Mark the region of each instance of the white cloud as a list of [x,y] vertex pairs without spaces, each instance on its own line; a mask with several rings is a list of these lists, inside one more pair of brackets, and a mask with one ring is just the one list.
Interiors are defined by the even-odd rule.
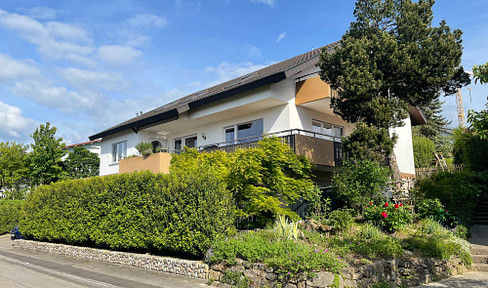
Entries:
[[94,46],[89,44],[81,45],[73,42],[85,42],[90,40],[88,33],[77,27],[67,24],[63,24],[56,22],[52,22],[46,26],[31,17],[17,14],[10,14],[0,9],[0,26],[16,33],[22,38],[28,42],[38,46],[38,52],[44,57],[57,60],[66,60],[88,65],[93,65],[95,64],[90,57],[95,50]]
[[127,21],[130,26],[146,28],[149,27],[163,27],[167,25],[168,25],[168,21],[166,17],[157,16],[152,14],[137,14],[132,17]]
[[30,133],[35,130],[36,122],[29,118],[22,116],[22,110],[18,107],[9,105],[0,101],[0,123],[3,123],[0,126],[0,141],[5,141],[13,138],[14,140],[22,142],[27,139]]
[[28,9],[24,8],[20,8],[16,11],[22,12],[20,13],[26,14],[34,18],[42,20],[52,20],[57,18],[58,14],[60,14],[60,11],[48,7],[42,6],[44,7],[35,7]]
[[248,45],[248,49],[247,56],[251,58],[261,58],[262,54],[261,50],[257,47],[252,45]]
[[27,63],[13,59],[10,55],[0,54],[0,81],[11,80],[29,76],[36,76],[41,74],[38,69],[32,66]]
[[260,65],[254,64],[250,62],[239,63],[235,63],[223,62],[219,66],[215,67],[207,67],[204,72],[217,74],[217,80],[208,84],[211,86],[216,85],[229,80],[242,76],[260,69],[265,67],[265,65]]
[[47,22],[46,28],[51,36],[56,39],[69,41],[74,42],[82,42],[89,43],[93,42],[93,40],[87,31],[75,26],[59,22]]
[[285,32],[283,32],[279,34],[276,40],[276,43],[278,43],[282,40],[287,36],[287,33]]
[[106,45],[98,48],[97,57],[104,63],[109,66],[113,66],[113,67],[126,65],[131,63],[135,61],[142,53],[141,51],[128,46],[112,45]]
[[98,105],[98,99],[102,97],[98,94],[86,92],[82,94],[75,91],[68,90],[66,87],[55,87],[44,81],[34,80],[28,80],[21,82],[16,82],[13,88],[11,89],[16,96],[27,98],[33,100],[33,101],[49,108],[59,110],[64,113],[71,113],[76,114],[85,112],[91,110]]
[[125,83],[120,75],[113,73],[109,73],[95,72],[73,68],[69,68],[61,70],[62,77],[72,85],[78,89],[83,90],[100,90],[115,91],[123,89],[127,87],[129,83]]
[[263,3],[269,5],[271,7],[273,7],[276,1],[277,0],[249,0],[252,2]]

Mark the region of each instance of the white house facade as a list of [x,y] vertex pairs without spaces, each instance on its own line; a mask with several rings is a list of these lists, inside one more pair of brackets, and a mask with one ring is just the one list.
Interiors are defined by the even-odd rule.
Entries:
[[[198,148],[201,152],[219,149],[230,151],[236,147],[247,147],[267,134],[283,138],[298,154],[308,156],[317,167],[318,181],[325,183],[330,180],[330,173],[335,171],[342,156],[341,137],[350,134],[355,124],[345,122],[342,118],[334,114],[330,106],[330,100],[336,92],[320,79],[317,65],[321,49],[316,49],[306,53],[229,81],[192,94],[133,118],[125,122],[89,137],[91,141],[101,139],[100,168],[100,175],[119,173],[119,161],[131,155],[137,155],[136,145],[140,142],[150,142],[161,151],[177,153],[185,146]],[[415,175],[412,145],[411,124],[421,124],[425,120],[417,109],[411,108],[411,117],[405,120],[405,126],[391,130],[399,136],[394,150],[400,172],[406,177]],[[330,50],[334,49],[334,43],[324,48]]]

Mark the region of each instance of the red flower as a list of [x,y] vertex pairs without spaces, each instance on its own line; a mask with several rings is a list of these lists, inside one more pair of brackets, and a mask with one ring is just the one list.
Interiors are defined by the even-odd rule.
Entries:
[[385,202],[384,207],[388,207],[389,205],[390,204],[386,203]]
[[386,212],[382,212],[381,214],[383,218],[384,216],[385,220],[388,216]]
[[394,207],[396,209],[400,208],[399,207],[399,204],[395,204]]
[[400,203],[400,206],[403,206],[403,203]]
[[372,205],[372,202],[369,202],[369,205]]

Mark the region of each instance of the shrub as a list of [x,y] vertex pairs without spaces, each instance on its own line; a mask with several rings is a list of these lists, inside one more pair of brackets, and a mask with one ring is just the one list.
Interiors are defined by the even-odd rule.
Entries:
[[470,245],[466,240],[456,237],[454,233],[444,228],[440,223],[435,220],[430,218],[426,218],[417,224],[416,231],[404,239],[404,246],[410,250],[416,250],[427,256],[442,259],[448,259],[452,256],[457,256],[461,258],[466,265],[470,265],[472,263],[472,259],[470,255]]
[[423,219],[424,218],[430,217],[435,218],[439,211],[444,210],[444,207],[437,197],[436,199],[420,199],[415,205],[414,209],[419,218]]
[[153,146],[151,143],[147,142],[141,142],[137,144],[136,145],[135,147],[140,154],[145,156],[150,155],[153,151]]
[[366,207],[363,213],[364,219],[373,223],[384,230],[390,232],[394,232],[400,228],[404,225],[409,223],[412,219],[411,208],[406,206],[402,203],[396,204],[385,202],[381,205],[376,206],[372,201]]
[[389,181],[390,169],[381,166],[377,163],[369,160],[363,160],[361,161],[351,161],[345,162],[339,173],[334,174],[333,178],[333,182],[336,187],[338,198],[344,202],[347,207],[357,210],[362,210],[369,201],[374,200],[379,200],[385,197],[381,194],[387,188]]
[[339,209],[331,212],[329,215],[328,221],[327,221],[329,225],[333,226],[336,231],[339,232],[347,230],[353,223],[354,221],[353,217],[350,210],[344,209]]
[[10,233],[11,229],[18,225],[20,220],[22,216],[22,210],[23,200],[12,200],[2,199],[0,202],[0,235],[6,233]]
[[220,262],[225,261],[230,264],[236,263],[236,258],[252,262],[262,262],[272,267],[283,276],[293,276],[302,273],[313,273],[320,270],[326,270],[337,273],[344,267],[344,264],[338,255],[334,254],[328,250],[295,241],[277,241],[273,240],[273,234],[266,231],[255,232],[251,231],[229,239],[216,241],[212,248],[213,254],[210,258],[210,262]]
[[469,170],[474,171],[488,171],[488,161],[485,160],[488,159],[488,140],[482,139],[476,135],[473,135],[469,130],[465,131],[464,129],[453,129],[454,143],[453,152],[454,160],[454,164],[464,164]]
[[414,136],[412,140],[414,156],[414,163],[416,168],[429,167],[431,166],[433,161],[435,150],[435,145],[433,141],[426,137],[422,136]]
[[462,224],[470,224],[475,209],[477,205],[480,193],[480,188],[487,189],[481,186],[486,185],[486,179],[482,179],[472,172],[437,172],[429,178],[421,180],[417,183],[418,193],[417,198],[438,199],[450,213],[455,215],[448,215],[445,217],[457,216],[459,220]]
[[200,256],[204,254],[214,240],[232,233],[234,219],[234,209],[232,197],[225,185],[209,167],[187,174],[176,174],[172,175],[154,174],[148,171],[78,180],[64,181],[50,185],[43,185],[29,195],[25,202],[25,217],[21,223],[21,229],[30,239],[88,245],[120,250],[142,251],[153,250],[160,253],[170,253]]
[[183,153],[172,158],[170,172],[188,173],[191,169],[198,170],[203,165],[207,165],[219,171],[219,178],[224,180],[234,196],[237,208],[237,215],[242,218],[255,219],[257,226],[263,227],[272,223],[272,220],[280,215],[285,215],[294,220],[299,220],[298,215],[287,207],[300,199],[307,201],[316,195],[314,184],[311,178],[311,171],[312,165],[308,159],[302,156],[297,156],[287,145],[282,143],[276,138],[266,138],[260,141],[257,148],[247,149],[238,149],[233,153],[227,153],[220,151],[208,153],[200,153],[194,149],[185,149]]

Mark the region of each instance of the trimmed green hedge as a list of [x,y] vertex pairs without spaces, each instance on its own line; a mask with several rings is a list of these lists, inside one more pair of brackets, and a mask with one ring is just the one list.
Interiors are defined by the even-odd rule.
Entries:
[[204,254],[214,240],[232,234],[235,217],[235,209],[232,196],[214,170],[202,168],[198,173],[176,173],[169,175],[155,174],[148,171],[78,180],[63,181],[49,185],[41,186],[25,200],[25,217],[21,222],[21,231],[29,238],[44,241],[61,242],[80,245],[87,245],[118,250],[143,251],[151,250],[156,252],[200,256]]
[[8,200],[4,199],[0,201],[0,235],[10,232],[12,228],[19,224],[20,219],[22,214],[22,208],[23,200]]

